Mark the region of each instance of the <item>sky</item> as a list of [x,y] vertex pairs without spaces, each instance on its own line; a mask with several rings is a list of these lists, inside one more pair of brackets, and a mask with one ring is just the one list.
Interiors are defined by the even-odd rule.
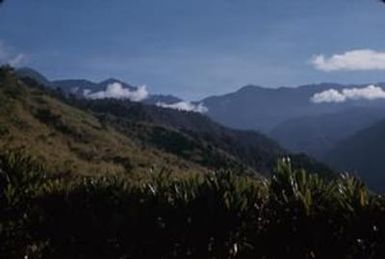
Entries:
[[5,0],[0,7],[0,62],[19,66],[29,66],[36,69],[51,79],[83,78],[98,81],[113,77],[135,85],[145,85],[153,93],[172,94],[190,100],[196,100],[207,96],[227,93],[249,84],[271,87],[290,86],[324,82],[353,83],[373,83],[385,80],[385,5],[376,0],[291,0],[87,0]]

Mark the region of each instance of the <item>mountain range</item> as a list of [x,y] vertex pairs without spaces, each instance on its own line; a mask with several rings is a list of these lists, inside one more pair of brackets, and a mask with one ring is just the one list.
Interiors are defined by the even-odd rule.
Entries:
[[[233,93],[217,96],[211,96],[195,102],[188,102],[192,105],[200,105],[205,108],[198,113],[183,112],[179,104],[185,102],[180,98],[170,95],[152,95],[148,93],[140,102],[132,102],[122,99],[103,99],[91,100],[90,95],[103,91],[115,83],[130,92],[139,91],[137,87],[116,79],[110,79],[97,83],[86,80],[69,80],[51,81],[32,69],[24,68],[17,71],[18,77],[28,77],[52,89],[59,89],[67,96],[71,96],[80,104],[93,112],[112,115],[121,118],[131,119],[134,113],[135,120],[177,130],[180,133],[187,134],[190,138],[217,144],[220,149],[232,155],[237,154],[238,158],[255,169],[266,171],[266,168],[271,168],[271,158],[286,152],[304,153],[341,171],[347,170],[355,172],[368,182],[378,190],[379,186],[385,186],[385,180],[375,186],[370,179],[383,179],[371,176],[382,174],[373,169],[373,164],[380,165],[381,159],[366,160],[363,153],[360,165],[348,162],[355,147],[357,135],[373,133],[370,129],[385,119],[385,105],[383,89],[385,84],[381,83],[361,85],[345,85],[333,83],[316,84],[293,87],[268,88],[250,85],[241,88]],[[268,163],[260,164],[261,159],[253,160],[253,153],[262,154],[261,150],[268,151],[263,155],[272,154]],[[160,109],[160,102],[165,107],[178,109]],[[236,146],[241,143],[242,151]],[[264,147],[255,150],[255,146]],[[381,146],[381,140],[376,143]]]
[[[123,89],[127,89],[131,91],[137,90],[137,87],[131,85],[120,80],[112,78],[107,79],[100,82],[94,82],[89,80],[83,79],[74,79],[56,80],[50,81],[44,76],[40,73],[35,70],[28,67],[19,68],[16,72],[19,77],[29,78],[33,78],[37,82],[42,85],[53,88],[58,88],[68,95],[73,95],[80,98],[85,97],[87,93],[90,94],[106,90],[107,87],[112,84],[117,83],[121,85]],[[171,95],[148,95],[143,101],[148,104],[152,104],[161,103],[169,104],[176,103],[183,100],[179,98]]]
[[[242,129],[250,129],[257,130],[271,137],[285,148],[293,152],[303,152],[325,163],[340,172],[346,171],[353,172],[366,181],[370,187],[378,191],[385,191],[385,175],[382,171],[382,151],[385,147],[382,137],[381,125],[385,119],[385,95],[383,83],[360,85],[344,85],[332,83],[323,83],[315,85],[307,85],[291,88],[283,87],[274,89],[257,86],[246,86],[233,93],[205,98],[202,102],[208,109],[207,115],[213,119],[227,126]],[[329,98],[320,102],[314,100],[315,97]]]
[[172,172],[209,172],[213,170],[230,169],[249,175],[269,175],[273,170],[278,158],[290,156],[294,166],[305,168],[313,172],[323,172],[330,175],[332,171],[324,165],[304,155],[291,154],[281,147],[273,140],[255,131],[231,129],[217,123],[200,113],[169,109],[146,103],[114,98],[88,99],[73,95],[52,86],[51,81],[48,86],[9,68],[2,68],[0,79],[0,90],[1,108],[0,121],[2,126],[0,130],[1,134],[0,145],[2,152],[15,150],[31,154],[48,167],[48,171],[70,175],[79,174],[94,174],[113,173],[134,175],[153,170],[166,170]]

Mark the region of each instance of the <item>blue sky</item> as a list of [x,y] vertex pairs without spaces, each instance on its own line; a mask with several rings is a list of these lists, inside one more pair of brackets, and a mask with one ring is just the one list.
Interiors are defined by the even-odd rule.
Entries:
[[[39,70],[51,79],[72,78],[84,78],[98,81],[112,76],[136,85],[145,84],[152,93],[169,93],[189,99],[196,99],[213,94],[227,93],[247,84],[263,85],[267,87],[290,86],[321,82],[360,83],[385,81],[385,66],[381,64],[385,48],[385,6],[375,0],[293,0],[103,0],[7,0],[0,8],[0,59],[12,59],[19,65],[27,65]],[[361,59],[361,53],[368,63],[351,68],[351,60]],[[325,55],[317,63],[313,62],[316,55]],[[366,50],[371,52],[349,52],[357,50]],[[375,60],[376,64],[367,64]]]

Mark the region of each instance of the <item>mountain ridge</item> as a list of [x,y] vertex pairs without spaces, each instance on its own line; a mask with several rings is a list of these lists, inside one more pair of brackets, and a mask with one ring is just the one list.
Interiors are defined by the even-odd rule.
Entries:
[[[54,95],[58,94],[59,101],[64,101],[67,105],[91,114],[103,125],[108,125],[123,135],[132,137],[138,145],[153,148],[161,152],[185,159],[198,165],[210,168],[229,167],[234,167],[251,172],[256,172],[264,174],[271,172],[277,159],[283,156],[290,155],[294,163],[300,167],[327,168],[319,163],[302,155],[292,155],[287,152],[271,139],[253,131],[242,131],[229,129],[214,122],[206,116],[196,113],[163,108],[143,103],[114,99],[107,99],[91,100],[63,95],[51,88],[45,88]],[[332,172],[328,169],[326,171]]]

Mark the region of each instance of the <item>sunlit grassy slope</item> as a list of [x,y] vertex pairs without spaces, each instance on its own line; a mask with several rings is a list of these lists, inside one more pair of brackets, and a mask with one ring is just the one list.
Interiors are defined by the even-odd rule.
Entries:
[[196,164],[148,146],[145,147],[128,136],[118,132],[111,127],[103,123],[93,115],[65,104],[38,88],[27,87],[23,82],[19,80],[9,71],[1,70],[0,81],[0,147],[2,151],[9,150],[18,150],[33,156],[42,162],[49,171],[60,173],[80,173],[84,174],[95,173],[114,173],[147,171],[153,167],[160,168],[164,167],[173,170],[194,171],[202,167]]

